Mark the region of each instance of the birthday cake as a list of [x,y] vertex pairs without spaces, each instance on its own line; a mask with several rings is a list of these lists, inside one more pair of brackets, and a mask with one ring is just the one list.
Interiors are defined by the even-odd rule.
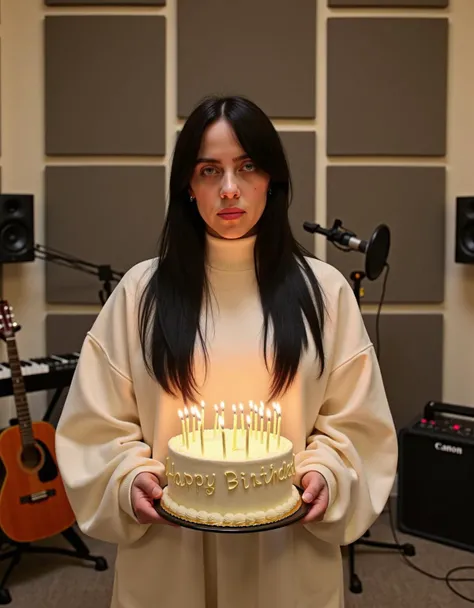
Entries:
[[245,428],[243,423],[238,427],[234,408],[234,428],[225,428],[222,416],[217,419],[214,428],[205,429],[198,414],[197,425],[190,426],[188,416],[182,416],[183,432],[169,440],[165,469],[168,484],[163,491],[161,506],[168,513],[180,519],[196,523],[224,527],[248,527],[282,520],[297,511],[301,504],[300,494],[294,485],[295,463],[292,443],[280,433],[280,414],[275,414],[272,432],[269,409],[266,430],[260,410],[260,428],[257,414],[248,416]]

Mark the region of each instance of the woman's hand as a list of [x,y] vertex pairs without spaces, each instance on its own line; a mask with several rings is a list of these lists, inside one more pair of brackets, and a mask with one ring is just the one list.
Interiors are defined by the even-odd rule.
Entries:
[[131,492],[131,500],[134,511],[138,521],[143,524],[154,523],[158,523],[176,526],[161,517],[154,508],[154,501],[161,498],[163,491],[156,476],[152,473],[144,472],[137,475],[132,485]]
[[308,513],[300,522],[303,524],[315,521],[321,521],[328,507],[329,499],[329,491],[327,483],[324,477],[319,472],[311,471],[304,474],[301,480],[301,484],[304,490],[302,498],[304,502],[312,505]]

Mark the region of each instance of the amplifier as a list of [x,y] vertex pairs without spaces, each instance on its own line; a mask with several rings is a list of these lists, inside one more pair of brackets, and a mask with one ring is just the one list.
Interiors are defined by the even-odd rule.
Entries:
[[429,402],[420,416],[399,432],[399,451],[397,517],[397,525],[400,531],[461,549],[474,552],[474,408],[438,402]]

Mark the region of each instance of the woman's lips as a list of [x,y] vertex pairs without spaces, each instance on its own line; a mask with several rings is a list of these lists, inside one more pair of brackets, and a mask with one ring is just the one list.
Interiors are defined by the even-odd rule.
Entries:
[[218,215],[221,218],[227,220],[234,220],[239,218],[245,213],[243,210],[235,208],[226,208],[219,212]]

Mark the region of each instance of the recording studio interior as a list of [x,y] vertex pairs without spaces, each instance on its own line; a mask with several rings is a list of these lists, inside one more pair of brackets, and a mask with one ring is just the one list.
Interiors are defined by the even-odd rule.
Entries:
[[[282,140],[292,172],[294,193],[289,213],[294,235],[307,249],[342,272],[353,289],[377,353],[399,442],[397,478],[384,511],[364,536],[342,549],[346,608],[443,607],[462,608],[474,602],[474,258],[474,0],[194,0],[0,0],[0,291],[0,334],[3,339],[0,360],[0,455],[3,487],[0,498],[0,576],[0,604],[40,608],[109,608],[117,547],[84,535],[78,528],[65,499],[53,518],[21,517],[23,507],[49,509],[48,483],[59,476],[48,446],[54,445],[54,434],[86,334],[123,275],[138,262],[155,257],[165,214],[172,153],[177,134],[194,106],[208,94],[241,94],[255,101],[270,116]],[[44,490],[27,496],[15,481],[14,442],[4,440],[13,432],[22,439],[25,463],[33,441],[45,447]]]

